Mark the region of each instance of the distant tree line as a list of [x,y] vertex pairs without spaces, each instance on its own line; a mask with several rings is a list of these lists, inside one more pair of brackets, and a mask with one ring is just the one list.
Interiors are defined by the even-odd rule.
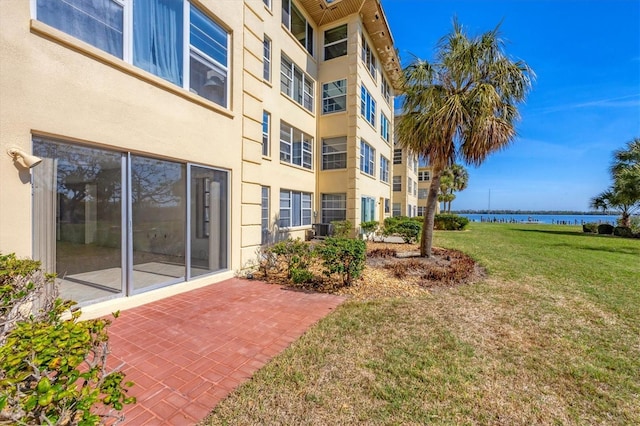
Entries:
[[454,210],[453,213],[460,214],[500,214],[511,215],[515,214],[532,215],[611,215],[616,216],[620,214],[618,212],[610,211],[605,212],[599,211],[575,211],[553,210],[485,210]]

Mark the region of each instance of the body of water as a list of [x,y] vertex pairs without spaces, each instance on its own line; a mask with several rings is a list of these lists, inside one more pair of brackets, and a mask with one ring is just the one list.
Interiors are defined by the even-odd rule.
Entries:
[[618,216],[610,215],[561,215],[539,214],[459,214],[466,217],[470,220],[476,222],[516,223],[530,223],[553,224],[579,225],[592,222],[599,223],[607,223],[615,226]]

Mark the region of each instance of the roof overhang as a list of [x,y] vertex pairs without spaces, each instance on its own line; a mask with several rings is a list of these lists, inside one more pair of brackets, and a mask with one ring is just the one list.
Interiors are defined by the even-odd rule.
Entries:
[[398,90],[400,86],[402,72],[400,62],[395,47],[392,35],[383,9],[380,0],[298,0],[313,21],[319,26],[323,26],[347,17],[355,13],[359,13],[366,30],[380,59],[381,64],[390,80],[391,85]]

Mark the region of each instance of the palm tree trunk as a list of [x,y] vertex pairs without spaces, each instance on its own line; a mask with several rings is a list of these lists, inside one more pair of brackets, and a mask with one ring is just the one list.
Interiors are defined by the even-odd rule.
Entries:
[[440,186],[440,180],[443,169],[437,169],[433,168],[433,175],[429,189],[424,219],[420,244],[420,257],[430,257],[432,250],[433,231],[435,215],[438,201],[438,194]]

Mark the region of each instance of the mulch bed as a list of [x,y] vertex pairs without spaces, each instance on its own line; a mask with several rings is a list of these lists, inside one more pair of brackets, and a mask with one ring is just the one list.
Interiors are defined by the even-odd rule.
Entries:
[[320,265],[312,265],[309,269],[316,276],[311,283],[293,285],[283,272],[272,271],[266,277],[258,271],[253,273],[254,278],[303,290],[309,290],[348,296],[356,300],[368,300],[393,297],[425,297],[431,292],[477,281],[485,275],[484,270],[472,259],[460,251],[438,248],[433,248],[431,257],[425,258],[419,257],[419,248],[418,244],[385,243],[368,241],[366,266],[360,279],[356,280],[351,286],[345,287],[335,278],[322,276]]

